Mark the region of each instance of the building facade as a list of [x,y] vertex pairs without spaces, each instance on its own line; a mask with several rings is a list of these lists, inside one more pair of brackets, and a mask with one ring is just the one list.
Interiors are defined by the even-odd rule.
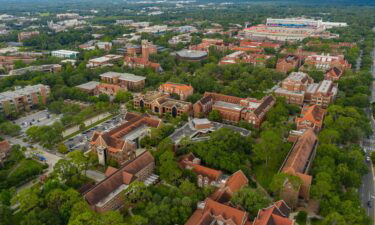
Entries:
[[162,92],[170,94],[176,94],[180,96],[180,100],[186,100],[187,98],[188,97],[193,94],[194,90],[194,88],[190,85],[167,82],[168,83],[161,84],[159,87],[159,91]]
[[192,112],[192,104],[189,102],[184,102],[186,101],[172,99],[169,94],[155,91],[149,91],[146,93],[138,96],[134,98],[134,108],[142,108],[147,109],[156,114],[163,115],[166,113],[170,113],[173,117],[180,116],[185,115],[183,114],[190,115]]
[[284,73],[287,73],[295,69],[299,68],[300,64],[301,66],[301,61],[299,57],[295,55],[289,55],[285,57],[278,59],[276,66],[276,71]]
[[38,105],[47,103],[47,98],[50,94],[50,90],[49,86],[40,84],[32,86],[26,86],[22,88],[17,88],[13,91],[8,91],[0,93],[0,111],[6,115],[8,115],[13,112],[17,112],[30,111],[33,107]]
[[275,91],[275,95],[278,96],[283,97],[286,99],[287,103],[292,104],[302,105],[304,102],[305,94],[307,89],[309,85],[313,83],[313,79],[307,74],[302,72],[292,72],[288,77],[281,82],[281,87],[276,89]]
[[195,117],[200,117],[205,116],[213,110],[218,110],[223,120],[237,123],[241,120],[245,121],[255,126],[255,127],[259,127],[265,118],[266,114],[269,110],[275,103],[275,99],[271,96],[266,96],[260,100],[255,99],[251,98],[242,98],[214,93],[206,92],[201,100],[194,104],[193,108]]
[[106,83],[119,85],[120,87],[125,88],[128,90],[134,91],[138,91],[143,89],[145,85],[145,82],[146,78],[141,76],[133,75],[135,74],[124,73],[110,72],[106,72],[108,73],[101,74],[100,77],[102,82]]
[[297,126],[297,130],[313,129],[317,134],[322,128],[324,118],[326,111],[319,106],[317,105],[312,105],[310,106],[306,105],[302,108],[301,115],[297,117],[295,121]]

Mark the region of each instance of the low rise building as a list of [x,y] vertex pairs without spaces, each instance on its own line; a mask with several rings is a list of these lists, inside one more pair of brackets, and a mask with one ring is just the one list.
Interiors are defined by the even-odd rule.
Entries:
[[312,176],[308,175],[310,169],[316,153],[316,149],[318,144],[317,138],[313,129],[307,129],[297,140],[292,147],[281,167],[280,172],[288,174],[299,177],[303,183],[297,187],[291,182],[287,180],[284,183],[284,188],[282,192],[282,199],[284,199],[286,203],[292,207],[295,207],[298,201],[298,197],[308,202],[309,198],[310,188],[312,180]]
[[39,35],[39,31],[31,31],[29,32],[20,32],[18,35],[18,41],[21,42],[32,37],[38,36]]
[[21,61],[26,64],[29,64],[35,61],[36,61],[36,59],[35,57],[27,56],[14,56],[8,55],[6,56],[0,56],[0,68],[5,68],[3,69],[10,70],[14,68],[14,66],[15,62],[20,61]]
[[184,114],[189,115],[192,113],[192,104],[189,102],[184,102],[186,101],[172,99],[169,94],[155,91],[149,91],[145,94],[142,94],[134,98],[134,106],[137,108],[142,108],[147,109],[156,114],[163,115],[166,113],[170,113],[173,117],[180,116]]
[[22,112],[31,110],[35,106],[42,104],[46,104],[47,98],[50,94],[50,90],[49,86],[40,84],[32,86],[26,86],[22,88],[17,88],[13,91],[8,91],[0,93],[0,111],[6,115],[8,115],[13,112]]
[[279,200],[271,205],[271,206],[264,208],[258,211],[258,213],[252,224],[253,225],[296,225],[295,221],[289,218],[290,217],[291,209],[283,200]]
[[208,55],[206,51],[191,50],[183,49],[179,51],[178,51],[175,53],[178,59],[189,61],[200,61],[206,59]]
[[112,48],[112,43],[110,42],[98,42],[97,44],[96,42],[96,47],[99,49],[107,51],[110,51]]
[[310,106],[306,105],[302,108],[301,115],[297,117],[295,121],[297,126],[297,130],[313,129],[317,134],[321,129],[323,125],[323,122],[326,111],[319,106],[317,105],[312,105]]
[[301,63],[301,61],[299,57],[295,55],[287,55],[287,56],[283,58],[279,58],[276,65],[276,70],[279,72],[287,73],[295,69],[297,69],[300,67]]
[[208,114],[213,110],[219,111],[222,118],[224,120],[237,123],[241,120],[245,121],[251,124],[256,127],[259,127],[265,118],[266,114],[275,103],[275,99],[271,96],[266,96],[260,100],[255,99],[251,98],[242,98],[214,93],[206,92],[201,100],[194,104],[194,113],[195,117],[200,117]]
[[326,80],[337,81],[340,79],[343,74],[343,70],[340,69],[336,67],[334,67],[330,69],[325,73],[325,75],[324,79]]
[[222,39],[203,39],[201,43],[197,45],[193,45],[188,48],[191,50],[203,51],[208,52],[210,47],[214,47],[215,49],[223,51],[224,50],[228,49],[228,45],[226,45]]
[[127,192],[129,185],[135,181],[143,182],[148,185],[156,181],[158,177],[153,174],[155,166],[155,161],[151,153],[147,151],[145,151],[137,157],[126,163],[118,169],[109,166],[105,174],[106,178],[85,193],[83,198],[87,201],[91,208],[97,212],[104,212],[118,209],[122,206],[127,195],[131,195],[132,193]]
[[119,85],[113,84],[102,83],[95,81],[91,81],[77,86],[75,87],[91,95],[94,95],[105,94],[111,97],[114,97],[120,91],[127,91],[127,89],[125,88],[120,87]]
[[57,51],[52,51],[51,54],[52,56],[60,58],[63,58],[76,59],[79,53],[79,52],[67,50],[55,50]]
[[329,54],[323,54],[319,55],[316,55],[308,56],[305,60],[304,64],[302,68],[304,70],[314,69],[321,70],[325,72],[335,67],[343,71],[344,71],[351,68],[351,64],[349,64],[347,60],[346,61],[343,55],[341,55],[333,56]]
[[180,100],[186,100],[189,96],[193,94],[194,90],[194,88],[190,85],[167,82],[168,83],[161,84],[159,87],[159,91],[170,94],[177,94],[180,98]]
[[140,139],[150,134],[150,127],[154,127],[156,128],[160,126],[161,120],[151,117],[147,115],[142,115],[128,112],[125,116],[125,122],[112,129],[108,131],[100,132],[95,131],[91,139],[90,144],[90,149],[98,155],[99,163],[104,166],[109,160],[114,160],[120,165],[122,165],[130,160],[134,159],[136,155],[136,150],[139,146]]
[[106,83],[119,85],[120,87],[125,88],[132,91],[141,90],[144,88],[146,78],[141,76],[133,75],[135,74],[124,73],[110,72],[106,72],[108,73],[101,74],[100,77],[102,81]]
[[223,179],[223,175],[222,171],[209,168],[201,165],[201,163],[200,159],[195,157],[192,153],[185,155],[180,159],[179,164],[182,169],[186,169],[190,170],[197,175],[197,185],[200,187],[215,186],[219,186],[221,179]]
[[117,62],[122,60],[123,56],[119,55],[114,55],[110,54],[98,58],[90,59],[87,64],[86,67],[89,68],[93,68],[109,66],[113,66],[113,63]]
[[31,66],[19,69],[17,69],[9,71],[9,75],[21,75],[25,74],[29,72],[38,72],[53,73],[57,73],[61,71],[62,67],[61,65],[57,64],[47,64],[45,65],[35,66]]

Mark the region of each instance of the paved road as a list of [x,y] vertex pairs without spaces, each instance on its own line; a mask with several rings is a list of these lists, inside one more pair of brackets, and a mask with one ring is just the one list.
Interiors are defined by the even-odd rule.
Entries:
[[[375,217],[375,203],[374,198],[375,194],[374,187],[375,189],[374,182],[374,173],[373,166],[371,162],[367,163],[369,171],[362,179],[362,184],[359,190],[361,202],[366,211],[367,215],[374,221]],[[375,135],[374,133],[369,139],[364,139],[362,144],[363,148],[366,152],[368,154],[375,150]],[[372,116],[372,108],[366,110],[371,122],[371,126],[375,134],[375,131],[375,122]],[[370,98],[371,102],[375,102],[375,88],[374,83],[371,88],[372,93]],[[372,72],[373,79],[375,79],[375,64],[373,63]],[[375,49],[372,54],[373,59],[375,59]],[[368,207],[368,203],[370,200],[372,208]]]

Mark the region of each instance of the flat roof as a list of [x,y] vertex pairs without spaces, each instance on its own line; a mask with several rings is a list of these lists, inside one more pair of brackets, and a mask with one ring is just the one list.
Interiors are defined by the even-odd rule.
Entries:
[[193,50],[183,49],[175,53],[179,56],[185,58],[199,58],[207,56],[207,52],[203,51]]
[[136,82],[141,81],[146,79],[146,77],[134,75],[135,74],[125,73],[111,72],[108,72],[101,74],[100,77],[104,77],[111,78],[117,77],[121,80],[131,81]]
[[219,107],[226,108],[233,110],[235,110],[239,111],[243,109],[244,107],[240,105],[226,102],[222,101],[216,101],[214,104],[214,105]]
[[90,90],[95,89],[97,86],[98,84],[99,86],[100,82],[94,81],[89,81],[89,82],[79,85],[75,86],[78,88],[80,88]]
[[80,53],[76,51],[66,50],[57,50],[50,52],[52,53],[67,54],[78,54]]
[[28,95],[32,93],[39,92],[41,87],[49,87],[41,84],[36,84],[38,85],[29,86],[25,86],[24,88],[13,90],[15,91],[8,91],[0,93],[0,101],[3,101],[12,99],[23,96]]

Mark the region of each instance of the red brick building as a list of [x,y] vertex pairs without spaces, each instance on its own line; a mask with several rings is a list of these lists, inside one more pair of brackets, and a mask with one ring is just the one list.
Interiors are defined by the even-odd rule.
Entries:
[[276,202],[272,205],[266,208],[259,210],[259,211],[256,217],[251,225],[294,225],[296,224],[294,220],[289,219],[290,211],[291,213],[291,208],[282,200]]
[[155,91],[148,91],[148,92],[135,97],[133,101],[135,108],[144,108],[149,110],[156,114],[162,115],[166,113],[170,113],[173,117],[180,116],[184,114],[189,115],[192,113],[192,107],[193,109],[192,103],[180,100],[172,99],[169,94]]
[[146,77],[139,76],[132,74],[126,73],[108,72],[100,75],[101,81],[105,83],[118,85],[122,88],[126,88],[127,90],[136,91],[142,90],[144,88],[145,84]]
[[243,120],[254,125],[255,127],[259,127],[265,118],[266,114],[269,110],[275,103],[275,99],[271,96],[266,96],[260,100],[255,99],[251,98],[242,98],[214,93],[206,92],[201,100],[194,104],[193,108],[195,117],[200,117],[206,115],[213,110],[219,111],[222,118],[224,120],[232,122],[238,122],[241,120]]
[[201,43],[197,45],[193,45],[188,48],[191,50],[203,51],[208,52],[210,47],[212,46],[218,50],[219,50],[223,51],[228,49],[228,45],[226,45],[222,39],[202,39],[202,41]]
[[327,108],[335,99],[338,91],[337,84],[336,84],[329,80],[324,80],[319,83],[320,84],[316,83],[310,84],[307,89],[305,93],[305,102],[306,102],[313,105],[318,105],[322,107],[323,108]]
[[336,67],[334,67],[330,69],[325,73],[325,80],[338,81],[341,77],[343,74],[343,70],[340,69]]
[[138,48],[134,48],[128,47],[127,50],[127,54],[124,59],[124,65],[125,65],[131,68],[151,68],[158,72],[162,71],[162,69],[159,63],[157,63],[149,61],[149,56],[152,54],[157,53],[157,46],[146,40],[142,40],[142,43],[140,51],[142,56],[137,56],[137,52],[139,52]]
[[7,140],[4,140],[0,142],[0,165],[1,167],[4,166],[4,162],[5,162],[9,153],[11,149],[11,146]]
[[302,181],[301,186],[296,189],[290,182],[285,182],[284,191],[283,189],[282,197],[290,206],[295,207],[299,197],[308,202],[309,198],[310,188],[312,180],[312,176],[308,175],[310,169],[314,158],[316,153],[316,149],[318,144],[317,138],[313,129],[307,129],[297,140],[292,147],[285,160],[280,170],[280,172],[289,174],[295,176],[299,177]]
[[304,70],[315,69],[325,71],[327,71],[334,67],[335,67],[343,71],[344,71],[351,68],[351,63],[350,65],[346,59],[345,61],[344,55],[339,55],[333,56],[329,54],[325,55],[326,54],[322,54],[320,55],[316,55],[308,56],[305,60],[304,64],[302,68]]
[[276,66],[276,70],[279,72],[287,73],[295,69],[299,68],[300,64],[301,66],[301,61],[299,57],[295,55],[287,55],[286,57],[278,59]]
[[302,109],[300,117],[296,118],[295,122],[297,126],[297,130],[312,129],[317,133],[320,131],[323,125],[323,122],[326,111],[319,106],[317,105],[310,105],[312,106],[305,105]]
[[218,224],[245,225],[251,225],[249,220],[248,213],[242,210],[232,207],[229,202],[234,193],[238,191],[243,187],[244,187],[248,184],[248,180],[242,171],[238,171],[230,176],[227,181],[222,183],[218,190],[217,190],[208,198],[204,201],[199,203],[197,209],[185,224],[186,225],[195,225]]
[[292,104],[296,104],[301,105],[304,103],[305,93],[309,85],[313,83],[313,79],[307,74],[302,72],[292,72],[288,77],[281,82],[281,87],[275,90],[275,94],[276,96],[285,97],[287,103]]
[[146,151],[140,155],[132,160],[123,165],[120,169],[117,169],[112,167],[108,167],[105,174],[106,178],[85,193],[84,194],[84,199],[87,201],[91,208],[97,212],[104,212],[118,209],[123,205],[129,185],[135,181],[147,182],[154,179],[153,177],[153,173],[155,166],[154,158],[150,152]]
[[199,158],[197,158],[191,153],[181,157],[179,164],[181,168],[190,170],[196,174],[198,179],[197,180],[197,184],[199,187],[212,186],[218,186],[223,174],[222,171],[213,169],[200,165],[201,162]]
[[114,160],[120,165],[122,165],[128,161],[134,159],[136,155],[136,150],[139,146],[139,142],[142,137],[149,135],[150,130],[150,126],[156,128],[160,126],[161,120],[151,117],[147,115],[142,115],[134,113],[127,113],[125,117],[125,122],[116,127],[109,131],[103,132],[99,132],[95,131],[91,139],[90,144],[90,149],[98,155],[99,163],[105,165],[108,160]]
[[168,83],[161,84],[159,87],[159,91],[162,92],[170,94],[176,94],[180,96],[180,100],[186,100],[188,96],[192,95],[194,91],[194,88],[190,85],[167,82]]

